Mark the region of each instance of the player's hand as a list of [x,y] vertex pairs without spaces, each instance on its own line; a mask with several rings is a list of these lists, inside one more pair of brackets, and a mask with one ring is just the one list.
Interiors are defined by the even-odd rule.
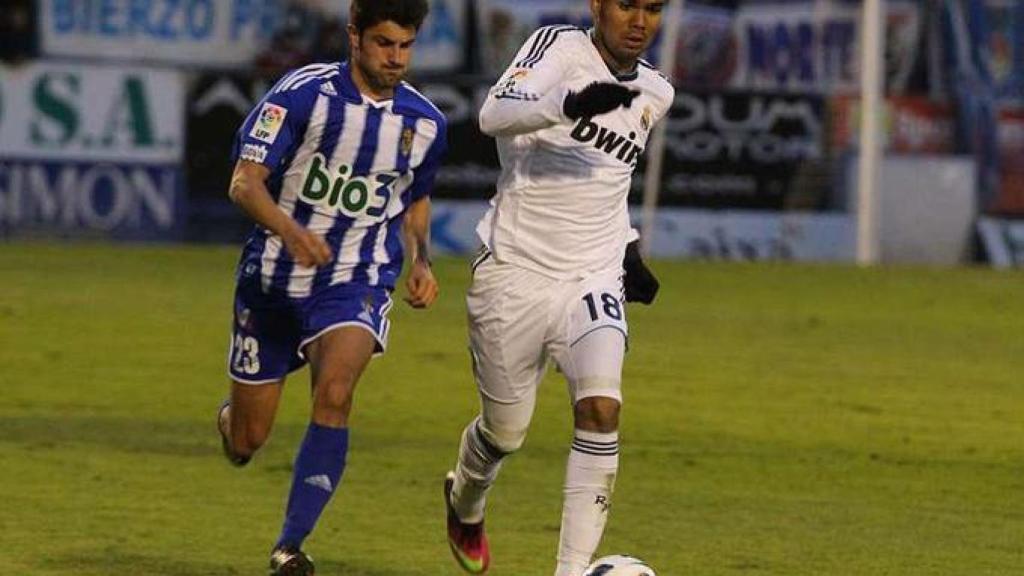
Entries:
[[638,302],[648,305],[652,303],[661,285],[643,261],[639,251],[639,241],[633,241],[627,245],[623,266],[625,273],[623,280],[625,291],[626,302]]
[[583,117],[590,117],[610,112],[620,107],[629,108],[634,98],[641,93],[637,90],[631,89],[621,84],[606,82],[594,82],[578,92],[569,92],[563,102],[563,111],[566,116],[573,120]]
[[439,286],[433,275],[429,264],[421,260],[415,260],[411,268],[406,283],[408,294],[404,299],[411,307],[418,309],[426,308],[432,304],[439,294]]
[[296,263],[305,267],[319,267],[330,262],[333,255],[325,240],[302,226],[297,225],[286,234],[281,236],[287,250],[292,256]]

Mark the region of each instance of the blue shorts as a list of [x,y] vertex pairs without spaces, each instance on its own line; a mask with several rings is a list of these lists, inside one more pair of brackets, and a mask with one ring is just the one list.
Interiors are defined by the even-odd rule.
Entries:
[[259,275],[240,275],[235,294],[233,330],[228,360],[229,375],[232,380],[249,384],[264,384],[280,380],[289,373],[305,365],[307,361],[303,353],[304,347],[324,333],[342,326],[357,326],[368,330],[376,340],[375,355],[382,354],[386,347],[390,324],[387,315],[393,304],[389,290],[385,288],[353,284],[341,284],[330,286],[302,299],[288,298],[285,294],[263,292]]

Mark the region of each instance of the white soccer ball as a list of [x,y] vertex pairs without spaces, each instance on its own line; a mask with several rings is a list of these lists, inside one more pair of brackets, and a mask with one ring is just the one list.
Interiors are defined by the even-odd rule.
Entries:
[[584,571],[584,576],[656,576],[654,570],[642,560],[628,555],[609,555],[596,560]]

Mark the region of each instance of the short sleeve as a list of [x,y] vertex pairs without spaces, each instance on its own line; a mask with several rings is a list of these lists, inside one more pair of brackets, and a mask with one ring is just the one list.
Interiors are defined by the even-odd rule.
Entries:
[[236,134],[232,155],[234,161],[245,160],[265,165],[272,170],[296,149],[301,142],[310,114],[310,104],[302,91],[282,91],[274,88],[256,106],[249,114]]
[[410,196],[410,204],[415,202],[424,197],[429,195],[432,190],[436,176],[447,150],[447,126],[445,122],[441,121],[438,126],[438,132],[420,165],[413,169],[414,176]]

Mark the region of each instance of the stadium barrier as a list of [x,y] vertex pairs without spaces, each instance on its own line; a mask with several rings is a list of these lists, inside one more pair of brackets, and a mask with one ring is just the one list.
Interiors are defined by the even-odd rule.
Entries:
[[[836,213],[797,213],[705,210],[667,207],[658,211],[652,254],[660,258],[682,258],[703,260],[756,261],[848,262],[853,260],[855,243],[853,220],[849,215]],[[439,251],[452,254],[466,254],[474,251],[481,245],[474,228],[488,206],[488,202],[438,200],[433,203],[432,243]],[[631,217],[635,223],[639,221],[639,207],[631,207]]]

